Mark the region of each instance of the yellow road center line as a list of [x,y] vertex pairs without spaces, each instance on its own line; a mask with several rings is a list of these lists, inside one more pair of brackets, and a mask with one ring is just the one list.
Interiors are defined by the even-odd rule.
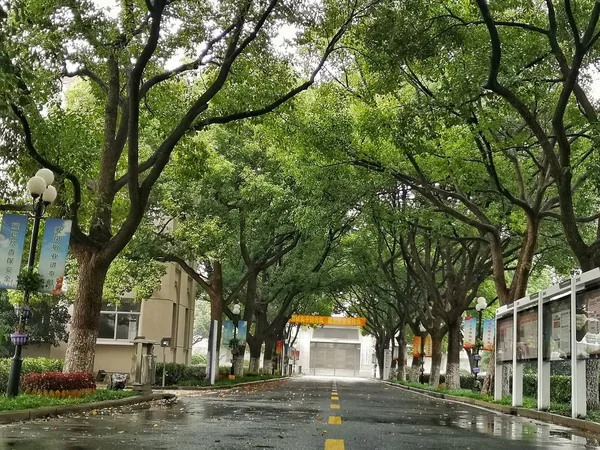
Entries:
[[331,404],[330,407],[330,409],[340,409],[340,405],[338,404]]
[[345,450],[344,441],[345,440],[337,439],[326,439],[325,442],[325,450]]
[[328,420],[328,424],[331,425],[341,425],[341,417],[339,416],[329,416]]
[[331,399],[333,401],[339,401],[339,397],[337,396],[332,396]]

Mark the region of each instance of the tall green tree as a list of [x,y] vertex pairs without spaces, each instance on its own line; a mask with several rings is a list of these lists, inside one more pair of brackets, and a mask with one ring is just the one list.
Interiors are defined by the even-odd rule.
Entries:
[[[10,122],[2,138],[40,164],[53,170],[70,189],[62,189],[65,215],[73,221],[71,249],[79,264],[79,277],[64,370],[68,372],[91,371],[104,282],[111,263],[132,239],[144,215],[153,189],[176,147],[209,127],[269,113],[310,86],[352,23],[363,18],[369,6],[357,3],[324,3],[323,14],[314,14],[316,5],[283,2],[223,1],[210,4],[162,0],[128,1],[108,12],[91,1],[29,0],[1,6],[0,20],[3,98],[0,106],[3,122]],[[80,77],[90,81],[95,107],[79,115],[64,108],[59,95],[60,81],[67,77]],[[296,49],[303,47],[317,57],[306,74],[296,72],[292,66],[296,53],[281,54],[273,41],[283,25],[297,26]],[[182,55],[185,62],[173,65],[168,62],[175,55]]]

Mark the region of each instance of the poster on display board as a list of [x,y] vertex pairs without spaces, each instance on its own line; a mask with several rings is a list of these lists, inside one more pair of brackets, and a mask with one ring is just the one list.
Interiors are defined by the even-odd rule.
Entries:
[[463,334],[464,332],[463,347],[466,349],[472,349],[475,345],[476,341],[477,329],[477,318],[473,317],[466,317],[463,323]]
[[517,313],[517,360],[520,361],[533,360],[537,359],[538,345],[538,308],[534,307]]
[[587,288],[582,293],[577,293],[576,310],[576,321],[577,357],[587,357],[600,358],[600,288],[597,284],[596,286]]
[[495,323],[495,319],[485,319],[483,322],[483,331],[482,336],[483,346],[483,350],[488,351],[493,351],[494,347]]
[[513,316],[498,319],[496,324],[497,328],[497,360],[501,362],[512,362],[513,352]]
[[571,333],[570,320],[570,308],[571,304],[570,295],[560,299],[545,303],[543,306],[543,357],[545,361],[557,361],[570,358]]

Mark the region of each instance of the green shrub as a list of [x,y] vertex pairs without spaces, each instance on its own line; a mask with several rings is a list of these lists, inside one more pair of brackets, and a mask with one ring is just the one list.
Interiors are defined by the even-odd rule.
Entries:
[[[24,358],[22,367],[21,376],[22,376],[32,373],[37,373],[58,372],[62,371],[64,360],[47,358]],[[0,358],[0,393],[6,393],[8,386],[8,381],[12,360],[11,358]]]
[[[206,377],[206,367],[202,366],[186,366],[185,364],[171,363],[165,363],[165,386],[171,386],[182,385],[182,380],[191,385],[190,383],[196,383],[200,384]],[[156,384],[162,384],[163,363],[158,363],[156,366]]]
[[191,358],[191,364],[194,365],[206,365],[207,362],[206,357],[205,355],[199,354],[193,354]]

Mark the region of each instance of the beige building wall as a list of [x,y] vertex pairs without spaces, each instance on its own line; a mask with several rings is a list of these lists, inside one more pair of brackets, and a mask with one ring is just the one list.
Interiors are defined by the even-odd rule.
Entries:
[[[191,350],[193,335],[196,283],[174,263],[166,263],[166,273],[163,277],[161,285],[151,298],[142,301],[137,326],[137,335],[156,342],[155,353],[158,362],[163,362],[163,357],[168,362],[190,364],[192,352]],[[100,370],[110,372],[130,373],[134,356],[134,347],[129,338],[119,339],[104,339],[97,340],[94,368],[95,374]],[[66,343],[61,343],[60,347],[52,347],[48,344],[34,344],[27,346],[24,350],[24,357],[41,357],[64,358],[66,350]],[[163,350],[160,346],[161,339],[166,337],[171,339],[170,346]],[[129,335],[133,335],[136,329],[130,326]]]

